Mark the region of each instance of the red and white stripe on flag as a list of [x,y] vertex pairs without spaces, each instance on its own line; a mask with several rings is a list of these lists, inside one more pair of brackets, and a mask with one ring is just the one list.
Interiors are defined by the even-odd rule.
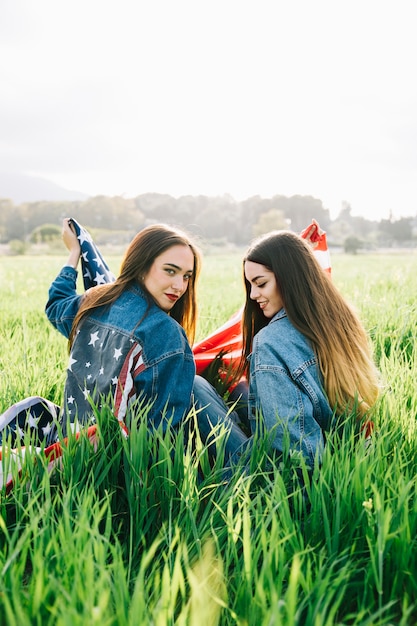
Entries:
[[326,232],[320,229],[319,225],[316,220],[313,219],[310,225],[301,232],[301,237],[309,241],[313,248],[313,251],[318,261],[323,269],[331,274],[331,267],[330,256],[327,244]]
[[[13,486],[13,482],[14,476],[20,476],[26,453],[40,457],[43,456],[46,460],[48,464],[48,471],[51,472],[59,463],[62,456],[64,448],[67,444],[69,438],[65,438],[62,442],[57,442],[50,445],[45,448],[20,446],[19,448],[0,448],[0,490],[4,487],[6,494],[10,493]],[[75,434],[77,440],[82,436],[87,437],[91,445],[97,450],[98,440],[97,426],[93,425],[80,431]]]

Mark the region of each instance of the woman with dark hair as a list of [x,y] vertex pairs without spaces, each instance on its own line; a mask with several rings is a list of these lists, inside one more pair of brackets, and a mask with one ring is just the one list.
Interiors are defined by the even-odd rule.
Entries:
[[[273,449],[280,455],[301,454],[311,468],[316,456],[320,457],[324,442],[324,434],[343,416],[355,415],[358,421],[365,420],[378,396],[379,385],[367,335],[357,315],[341,295],[329,276],[318,263],[310,245],[301,237],[290,231],[275,231],[255,240],[245,256],[243,263],[246,298],[242,321],[243,341],[242,357],[236,379],[245,374],[249,382],[248,419],[252,433],[265,429]],[[209,418],[221,420],[220,400],[205,381],[197,379],[193,390],[198,406],[204,407]],[[232,413],[229,417],[236,422],[238,417]]]
[[62,423],[65,435],[68,421],[73,429],[90,423],[93,415],[93,406],[100,406],[103,401],[110,402],[122,428],[126,430],[125,419],[129,405],[135,401],[148,406],[148,421],[155,426],[176,425],[189,410],[195,367],[190,343],[194,340],[197,315],[196,284],[200,268],[200,256],[198,250],[185,233],[162,224],[148,226],[138,233],[129,245],[122,262],[120,273],[114,282],[97,286],[78,296],[76,290],[77,268],[81,253],[80,244],[69,219],[63,221],[63,240],[69,251],[68,261],[50,287],[46,311],[48,319],[69,341],[70,356],[65,385]]

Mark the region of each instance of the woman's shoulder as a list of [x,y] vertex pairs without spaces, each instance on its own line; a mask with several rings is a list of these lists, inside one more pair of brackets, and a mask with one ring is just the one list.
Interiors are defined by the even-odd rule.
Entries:
[[99,317],[102,322],[125,334],[132,334],[143,343],[146,339],[146,344],[162,337],[166,341],[175,341],[182,343],[185,332],[178,322],[172,318],[155,304],[149,301],[138,287],[125,290],[109,307],[91,315],[93,317]]
[[184,329],[178,322],[156,306],[151,308],[141,322],[134,330],[134,335],[136,339],[142,346],[147,356],[148,360],[159,360],[162,358],[179,354],[187,354],[192,356],[192,351]]
[[303,353],[312,351],[307,339],[290,321],[284,309],[281,309],[262,330],[261,329],[255,337],[257,347],[260,348],[268,346],[275,352],[286,355],[301,349]]
[[258,339],[266,340],[270,337],[275,337],[279,336],[281,341],[292,341],[295,334],[299,334],[299,332],[291,323],[284,309],[281,309],[269,322],[266,326],[261,329],[258,334]]
[[150,343],[154,342],[161,339],[166,343],[182,345],[186,338],[186,334],[182,326],[174,319],[153,302],[148,300],[140,289],[135,289],[131,294],[131,305],[130,310],[134,312],[134,333],[143,340],[151,340]]

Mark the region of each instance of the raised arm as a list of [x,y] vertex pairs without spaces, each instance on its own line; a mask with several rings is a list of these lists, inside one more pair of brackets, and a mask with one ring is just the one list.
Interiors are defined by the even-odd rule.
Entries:
[[78,310],[81,298],[76,291],[77,269],[81,254],[81,248],[77,237],[70,223],[69,218],[64,218],[62,228],[62,238],[65,245],[69,252],[67,262],[51,285],[49,291],[49,297],[45,309],[46,315],[53,326],[67,338],[68,338],[71,331],[73,321]]
[[81,249],[79,241],[71,224],[69,218],[64,218],[62,228],[62,238],[64,243],[66,247],[69,251],[69,256],[66,265],[73,267],[75,270],[77,267],[80,259],[81,253]]

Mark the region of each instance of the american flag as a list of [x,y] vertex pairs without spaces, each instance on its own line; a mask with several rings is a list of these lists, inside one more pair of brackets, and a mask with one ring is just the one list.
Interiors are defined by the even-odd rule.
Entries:
[[110,270],[107,264],[93,240],[89,232],[73,218],[70,218],[70,222],[79,240],[81,249],[81,263],[84,287],[85,290],[98,285],[114,282],[115,276]]
[[[5,484],[8,492],[11,487],[11,474],[3,476],[2,445],[8,443],[13,454],[18,454],[13,450],[17,447],[24,452],[24,437],[27,432],[35,444],[35,448],[38,453],[43,452],[48,459],[57,459],[61,454],[61,443],[56,442],[57,434],[55,424],[59,419],[62,408],[48,400],[39,396],[31,396],[10,406],[0,417],[0,487]],[[88,231],[73,218],[70,218],[70,222],[79,240],[81,249],[81,265],[84,289],[115,281],[114,276]],[[91,441],[95,440],[95,427],[93,426],[87,430],[87,435]],[[21,460],[16,457],[16,461],[20,466]]]

